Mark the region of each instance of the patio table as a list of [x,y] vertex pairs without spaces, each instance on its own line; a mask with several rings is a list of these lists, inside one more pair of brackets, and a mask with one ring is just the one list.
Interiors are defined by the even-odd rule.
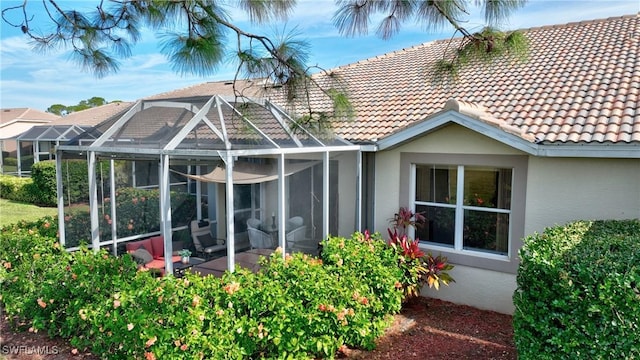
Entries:
[[[261,256],[267,257],[275,250],[269,249],[254,249],[243,252],[235,253],[235,262],[236,266],[247,268],[256,273],[260,268],[258,261]],[[210,274],[219,277],[221,277],[227,269],[227,255],[219,258],[201,263],[199,264],[193,269],[194,273],[198,273],[204,276]]]
[[194,266],[201,264],[205,262],[205,259],[200,258],[196,257],[190,257],[190,259],[188,263],[184,263],[180,261],[176,262],[173,263],[174,275],[176,277],[183,277],[187,270],[193,267]]

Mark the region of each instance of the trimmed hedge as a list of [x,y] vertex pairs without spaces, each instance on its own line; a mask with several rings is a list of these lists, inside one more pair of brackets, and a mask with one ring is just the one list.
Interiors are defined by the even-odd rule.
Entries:
[[23,324],[34,331],[47,331],[50,335],[70,338],[73,346],[80,349],[89,348],[96,355],[106,358],[144,358],[148,359],[201,358],[247,359],[252,358],[333,358],[342,345],[371,348],[393,318],[389,315],[400,311],[404,290],[398,285],[404,275],[398,268],[398,254],[377,235],[371,237],[356,233],[351,239],[331,238],[323,241],[323,260],[301,254],[284,257],[278,251],[262,262],[262,270],[256,274],[240,269],[221,278],[189,275],[181,279],[171,277],[153,278],[148,271],[138,271],[128,254],[119,259],[102,251],[95,253],[85,249],[69,254],[57,245],[50,218],[36,223],[22,223],[2,229],[0,233],[0,298],[13,324]]
[[30,178],[24,178],[8,175],[0,175],[0,197],[6,199],[26,203],[34,203],[35,200],[32,194],[33,184],[33,180]]
[[[22,178],[0,174],[0,197],[12,200],[43,206],[57,206],[56,164],[54,160],[46,160],[34,164],[31,169],[31,178]],[[62,167],[62,177],[65,203],[87,203],[89,195],[88,174],[86,161],[80,160],[64,160]],[[109,172],[100,172],[100,166],[109,168],[109,161],[100,161],[96,173],[98,180],[106,185],[105,190],[107,191],[110,184],[109,177]],[[127,187],[126,179],[116,178],[117,187]],[[117,170],[126,167],[126,162],[116,161]],[[124,172],[122,169],[117,171]],[[102,180],[100,175],[104,176]]]
[[640,220],[580,222],[546,229],[543,234],[535,234],[526,238],[520,252],[521,262],[517,277],[517,289],[514,295],[515,312],[513,318],[515,341],[520,359],[625,359],[640,358]]
[[39,162],[33,165],[31,171],[31,177],[33,180],[32,196],[36,199],[35,205],[46,206],[57,206],[56,165],[55,161],[48,160]]

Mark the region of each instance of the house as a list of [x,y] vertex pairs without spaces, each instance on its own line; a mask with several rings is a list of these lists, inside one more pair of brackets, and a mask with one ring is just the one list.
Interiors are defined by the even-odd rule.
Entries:
[[47,160],[51,160],[55,158],[54,150],[56,146],[66,143],[77,136],[88,131],[101,122],[118,115],[127,110],[133,104],[129,102],[113,102],[101,106],[90,108],[80,111],[71,113],[61,117],[56,116],[54,120],[47,124],[38,125],[26,130],[15,137],[19,150],[16,155],[18,161],[17,174],[20,176],[30,173],[32,165],[40,161]]
[[[456,283],[439,291],[423,290],[429,296],[505,313],[513,313],[512,294],[515,289],[519,250],[524,236],[576,219],[617,219],[640,218],[640,16],[634,15],[522,30],[529,41],[529,56],[526,62],[503,58],[488,64],[478,61],[461,68],[454,82],[433,77],[434,64],[453,46],[448,40],[430,42],[330,70],[331,76],[341,79],[355,109],[355,121],[334,124],[336,135],[362,146],[363,156],[365,227],[385,234],[390,220],[399,207],[407,207],[426,216],[429,222],[415,233],[425,251],[446,255],[457,266],[451,273]],[[317,93],[311,104],[326,104],[326,100]],[[323,74],[315,76],[317,81],[323,81]]]
[[[310,156],[298,160],[287,151],[287,161],[316,160],[321,177],[315,177],[312,170],[300,178],[307,194],[328,199],[318,214],[324,235],[329,228],[327,202],[332,213],[339,210],[333,234],[343,235],[353,229],[367,229],[385,234],[390,221],[401,206],[424,214],[428,222],[414,233],[424,251],[446,255],[456,266],[451,273],[457,282],[436,292],[426,288],[423,294],[504,313],[513,313],[512,294],[516,287],[519,249],[525,236],[574,219],[640,219],[640,16],[635,15],[522,30],[530,45],[528,60],[523,62],[505,57],[489,63],[472,62],[461,68],[454,80],[433,76],[435,63],[454,45],[448,40],[430,42],[329,70],[332,79],[339,78],[355,109],[354,120],[333,122],[332,133],[358,147],[358,156],[347,155],[335,147],[335,155]],[[214,99],[221,110],[225,100],[216,96],[229,89],[232,83],[216,82],[196,85],[145,99],[163,106],[183,106],[190,115],[170,120],[168,111],[152,113],[141,101],[136,114],[124,115],[122,121],[147,113],[162,119],[145,138],[149,140],[172,128],[222,115],[223,111],[200,110]],[[223,137],[196,133],[205,126],[182,133],[177,141],[162,138],[171,148],[152,150],[136,148],[130,153],[152,155],[161,170],[170,155],[181,161],[204,161],[215,153],[232,165],[237,154],[254,154],[263,160],[276,161],[275,155],[285,157],[284,149],[265,149],[263,143],[243,143],[260,149],[235,152],[212,146]],[[248,210],[268,220],[270,212],[283,225],[282,214],[305,206],[290,203],[298,198],[281,183],[260,186],[260,204],[250,204]],[[243,93],[261,97],[295,114],[296,108],[285,102],[280,89],[261,82],[241,83]],[[210,192],[222,191],[209,210],[209,218],[215,217],[225,207],[223,192],[232,190],[228,184],[209,187]],[[107,137],[95,147],[61,147],[65,151],[91,151],[99,155],[126,150],[106,147]],[[312,108],[327,110],[329,100],[318,92],[310,92]],[[236,140],[249,129],[246,124],[229,128]],[[226,233],[233,237],[233,216],[227,216]],[[325,74],[314,75],[319,84],[328,81]],[[241,115],[238,120],[261,120],[257,118]],[[251,188],[242,197],[254,200]],[[262,141],[269,132],[251,137]],[[327,172],[340,175],[327,178]]]
[[17,156],[16,137],[33,127],[38,125],[47,124],[60,118],[57,115],[29,108],[6,108],[0,110],[0,149],[2,152],[0,159],[0,172],[4,174],[16,174],[18,165]]

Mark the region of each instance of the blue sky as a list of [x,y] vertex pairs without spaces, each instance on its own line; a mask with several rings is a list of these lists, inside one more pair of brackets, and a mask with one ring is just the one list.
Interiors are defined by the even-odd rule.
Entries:
[[[199,76],[184,76],[172,71],[166,60],[159,52],[158,39],[149,31],[145,33],[141,42],[133,48],[133,57],[120,60],[120,72],[99,79],[89,73],[81,71],[76,63],[69,61],[69,53],[61,50],[43,54],[32,51],[27,39],[19,29],[12,28],[2,21],[0,36],[0,104],[2,108],[29,107],[45,111],[52,104],[76,105],[79,101],[95,96],[104,97],[107,101],[120,100],[131,101],[154,94],[206,81],[225,80],[233,78],[234,68],[229,66],[220,68],[216,74],[205,77]],[[287,30],[295,27],[301,38],[307,40],[311,46],[311,57],[309,64],[329,69],[436,39],[449,38],[453,33],[451,29],[444,29],[438,33],[428,32],[419,26],[411,23],[404,26],[400,34],[385,42],[372,35],[354,38],[345,38],[339,35],[331,20],[336,7],[333,0],[299,0],[296,9],[286,25]],[[512,16],[504,27],[510,29],[518,29],[639,13],[640,9],[640,0],[599,0],[565,1],[529,0],[528,4]],[[239,25],[252,31],[272,34],[274,27],[269,25],[262,29],[249,28],[244,13],[232,11],[232,16]],[[481,17],[475,12],[466,26],[472,30],[482,28]],[[77,6],[95,5],[96,1],[73,1],[62,4]],[[3,8],[23,2],[14,0],[1,0],[0,5]],[[39,7],[40,0],[29,0]],[[45,28],[35,23],[37,27]]]

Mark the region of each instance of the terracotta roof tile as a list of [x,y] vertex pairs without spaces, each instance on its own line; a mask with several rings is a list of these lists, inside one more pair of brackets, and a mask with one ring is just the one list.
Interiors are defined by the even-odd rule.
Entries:
[[224,96],[242,95],[252,97],[260,95],[261,87],[255,85],[260,85],[262,81],[239,80],[234,83],[233,81],[226,81],[206,82],[179,89],[173,90],[165,93],[157,94],[144,98],[144,100],[173,99],[180,98],[207,96],[219,95]]
[[52,124],[56,125],[67,125],[90,126],[97,125],[103,121],[120,114],[124,114],[133,104],[132,102],[113,102],[97,107],[91,108],[76,112],[71,113],[65,116],[61,117]]
[[14,120],[35,121],[39,121],[44,122],[53,121],[61,117],[54,114],[41,111],[29,108],[4,108],[0,110],[0,124],[8,123]]
[[[370,141],[381,138],[443,110],[448,99],[456,99],[467,110],[474,106],[483,112],[482,118],[503,129],[528,139],[535,138],[542,142],[553,143],[640,142],[640,105],[638,101],[640,90],[640,14],[620,17],[528,29],[523,31],[530,42],[529,61],[522,63],[502,58],[489,65],[481,62],[472,63],[461,69],[455,82],[435,80],[431,71],[435,63],[451,45],[448,40],[430,42],[339,67],[329,72],[343,82],[357,113],[354,121],[334,123],[336,134],[353,141]],[[327,99],[318,93],[312,93],[314,105],[328,109]],[[322,75],[315,75],[318,82],[328,84],[328,79]],[[268,94],[276,101],[281,98],[275,89]]]

